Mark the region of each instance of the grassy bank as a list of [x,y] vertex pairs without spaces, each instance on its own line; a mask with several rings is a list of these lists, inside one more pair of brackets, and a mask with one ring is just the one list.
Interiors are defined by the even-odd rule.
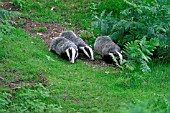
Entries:
[[[0,42],[0,91],[0,112],[74,112],[90,113],[93,112],[105,112],[109,113],[118,112],[157,112],[169,112],[170,108],[169,109],[170,101],[169,99],[170,95],[170,64],[162,64],[161,62],[153,61],[150,65],[152,72],[144,73],[139,70],[131,71],[118,69],[111,66],[105,66],[95,65],[92,63],[83,63],[83,61],[78,59],[75,64],[71,64],[48,51],[46,46],[39,36],[31,36],[20,28],[10,27],[6,33],[2,35]],[[22,10],[24,15],[38,21],[45,22],[53,22],[70,23],[69,26],[73,26],[82,25],[81,28],[89,26],[88,17],[83,11],[89,7],[85,1],[81,2],[76,1],[72,2],[68,1],[62,2],[61,1],[53,2],[41,1],[33,3],[29,0],[26,2],[20,2],[24,5],[19,6]],[[73,15],[69,15],[68,20],[64,14],[69,12]],[[54,11],[50,9],[56,4]],[[70,7],[74,7],[73,10],[71,12]],[[87,23],[82,20],[83,17],[87,22]]]

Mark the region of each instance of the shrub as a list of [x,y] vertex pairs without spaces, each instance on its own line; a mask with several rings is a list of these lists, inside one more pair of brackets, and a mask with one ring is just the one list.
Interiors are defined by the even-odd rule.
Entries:
[[[96,36],[101,35],[109,35],[115,43],[116,42],[122,49],[127,42],[128,45],[132,44],[134,44],[130,41],[141,40],[142,40],[142,37],[147,37],[148,40],[154,38],[155,38],[159,39],[160,45],[161,46],[157,47],[156,54],[154,54],[154,57],[158,57],[163,59],[165,62],[169,62],[170,54],[170,53],[169,53],[165,51],[170,51],[170,22],[170,15],[168,7],[168,1],[166,0],[153,1],[149,3],[147,2],[142,2],[140,1],[135,3],[124,0],[124,1],[129,7],[121,12],[119,17],[116,18],[112,16],[112,12],[108,13],[110,14],[105,14],[105,10],[99,15],[101,16],[94,16],[95,21],[92,22],[92,26],[94,30],[94,33]],[[129,42],[130,42],[132,43],[128,43]]]
[[140,63],[140,69],[144,72],[150,71],[150,69],[147,63],[151,60],[151,57],[149,56],[153,55],[152,51],[159,45],[159,43],[158,39],[155,39],[153,38],[148,41],[147,42],[146,37],[144,37],[140,40],[136,40],[131,42],[129,42],[125,44],[125,48],[123,52],[128,58],[127,59],[126,61],[125,59],[125,65],[128,69],[133,70],[135,69],[136,65],[136,64]]

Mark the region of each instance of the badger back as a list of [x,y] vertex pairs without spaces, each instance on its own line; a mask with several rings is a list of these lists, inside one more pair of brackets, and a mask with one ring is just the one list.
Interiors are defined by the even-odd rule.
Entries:
[[73,42],[76,46],[81,47],[86,45],[86,43],[72,31],[66,31],[62,32],[59,36],[63,37]]
[[72,31],[66,31],[62,32],[59,36],[61,36],[73,42],[78,48],[80,53],[82,52],[92,60],[94,60],[93,51],[91,47],[89,46],[79,37]]
[[112,57],[114,57],[114,61],[117,63],[118,63],[116,59],[115,60],[115,55],[120,57],[120,63],[122,63],[122,56],[120,51],[121,51],[119,46],[113,42],[110,38],[111,37],[105,36],[100,36],[102,37],[98,37],[95,42],[94,46],[94,50],[99,54],[103,56],[101,57],[105,58],[103,59],[109,63],[111,61],[112,64]]
[[67,48],[72,47],[76,50],[78,50],[76,45],[72,42],[62,37],[55,37],[57,38],[53,39],[50,45],[50,50],[54,51],[56,54],[61,55],[63,53],[65,53],[66,49],[69,49]]
[[94,47],[95,52],[101,55],[102,55],[102,52],[105,47],[105,46],[109,44],[110,45],[112,45],[112,40],[107,36],[101,36],[99,37],[95,40]]

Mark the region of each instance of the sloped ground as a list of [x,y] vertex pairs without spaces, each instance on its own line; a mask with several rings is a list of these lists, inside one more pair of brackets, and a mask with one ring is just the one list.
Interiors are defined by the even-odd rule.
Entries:
[[[25,18],[19,17],[15,19],[14,18],[15,23],[14,27],[15,26],[22,28],[25,31],[29,33],[30,35],[34,36],[38,35],[43,40],[47,46],[47,50],[48,48],[50,43],[53,38],[58,36],[62,31],[66,30],[66,27],[60,24],[56,23],[42,23],[32,20],[28,18]],[[102,61],[100,57],[96,60],[92,62],[93,61],[89,61],[89,59],[85,58],[82,56],[80,58],[86,65],[95,64],[93,65],[106,66],[113,66],[108,64],[107,64],[103,61]],[[1,6],[0,7],[6,10],[11,11],[20,11],[19,9],[10,3],[8,2],[3,2],[5,3]],[[78,35],[83,31],[80,28],[76,27],[74,32]],[[34,30],[36,28],[46,28],[45,32],[44,30],[43,32]]]

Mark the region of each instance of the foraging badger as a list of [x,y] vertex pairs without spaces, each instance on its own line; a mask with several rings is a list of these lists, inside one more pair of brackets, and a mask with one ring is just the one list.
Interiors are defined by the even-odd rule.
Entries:
[[78,57],[78,51],[77,47],[74,43],[63,37],[57,37],[53,39],[50,44],[49,51],[51,51],[57,54],[63,58],[68,60],[72,63],[74,63],[76,58]]
[[79,37],[72,31],[65,31],[61,33],[60,34],[60,35],[58,36],[63,37],[73,42],[78,48],[79,52],[81,52],[81,51],[88,57],[92,60],[94,60],[94,58],[93,53],[94,55],[92,48],[89,46]]
[[103,60],[107,63],[113,63],[113,59],[115,63],[118,64],[118,62],[115,57],[115,56],[119,56],[120,60],[120,64],[122,64],[122,60],[123,60],[122,58],[121,51],[120,47],[113,42],[110,38],[111,37],[105,36],[101,36],[99,37],[95,40],[94,47],[94,51],[102,56]]

